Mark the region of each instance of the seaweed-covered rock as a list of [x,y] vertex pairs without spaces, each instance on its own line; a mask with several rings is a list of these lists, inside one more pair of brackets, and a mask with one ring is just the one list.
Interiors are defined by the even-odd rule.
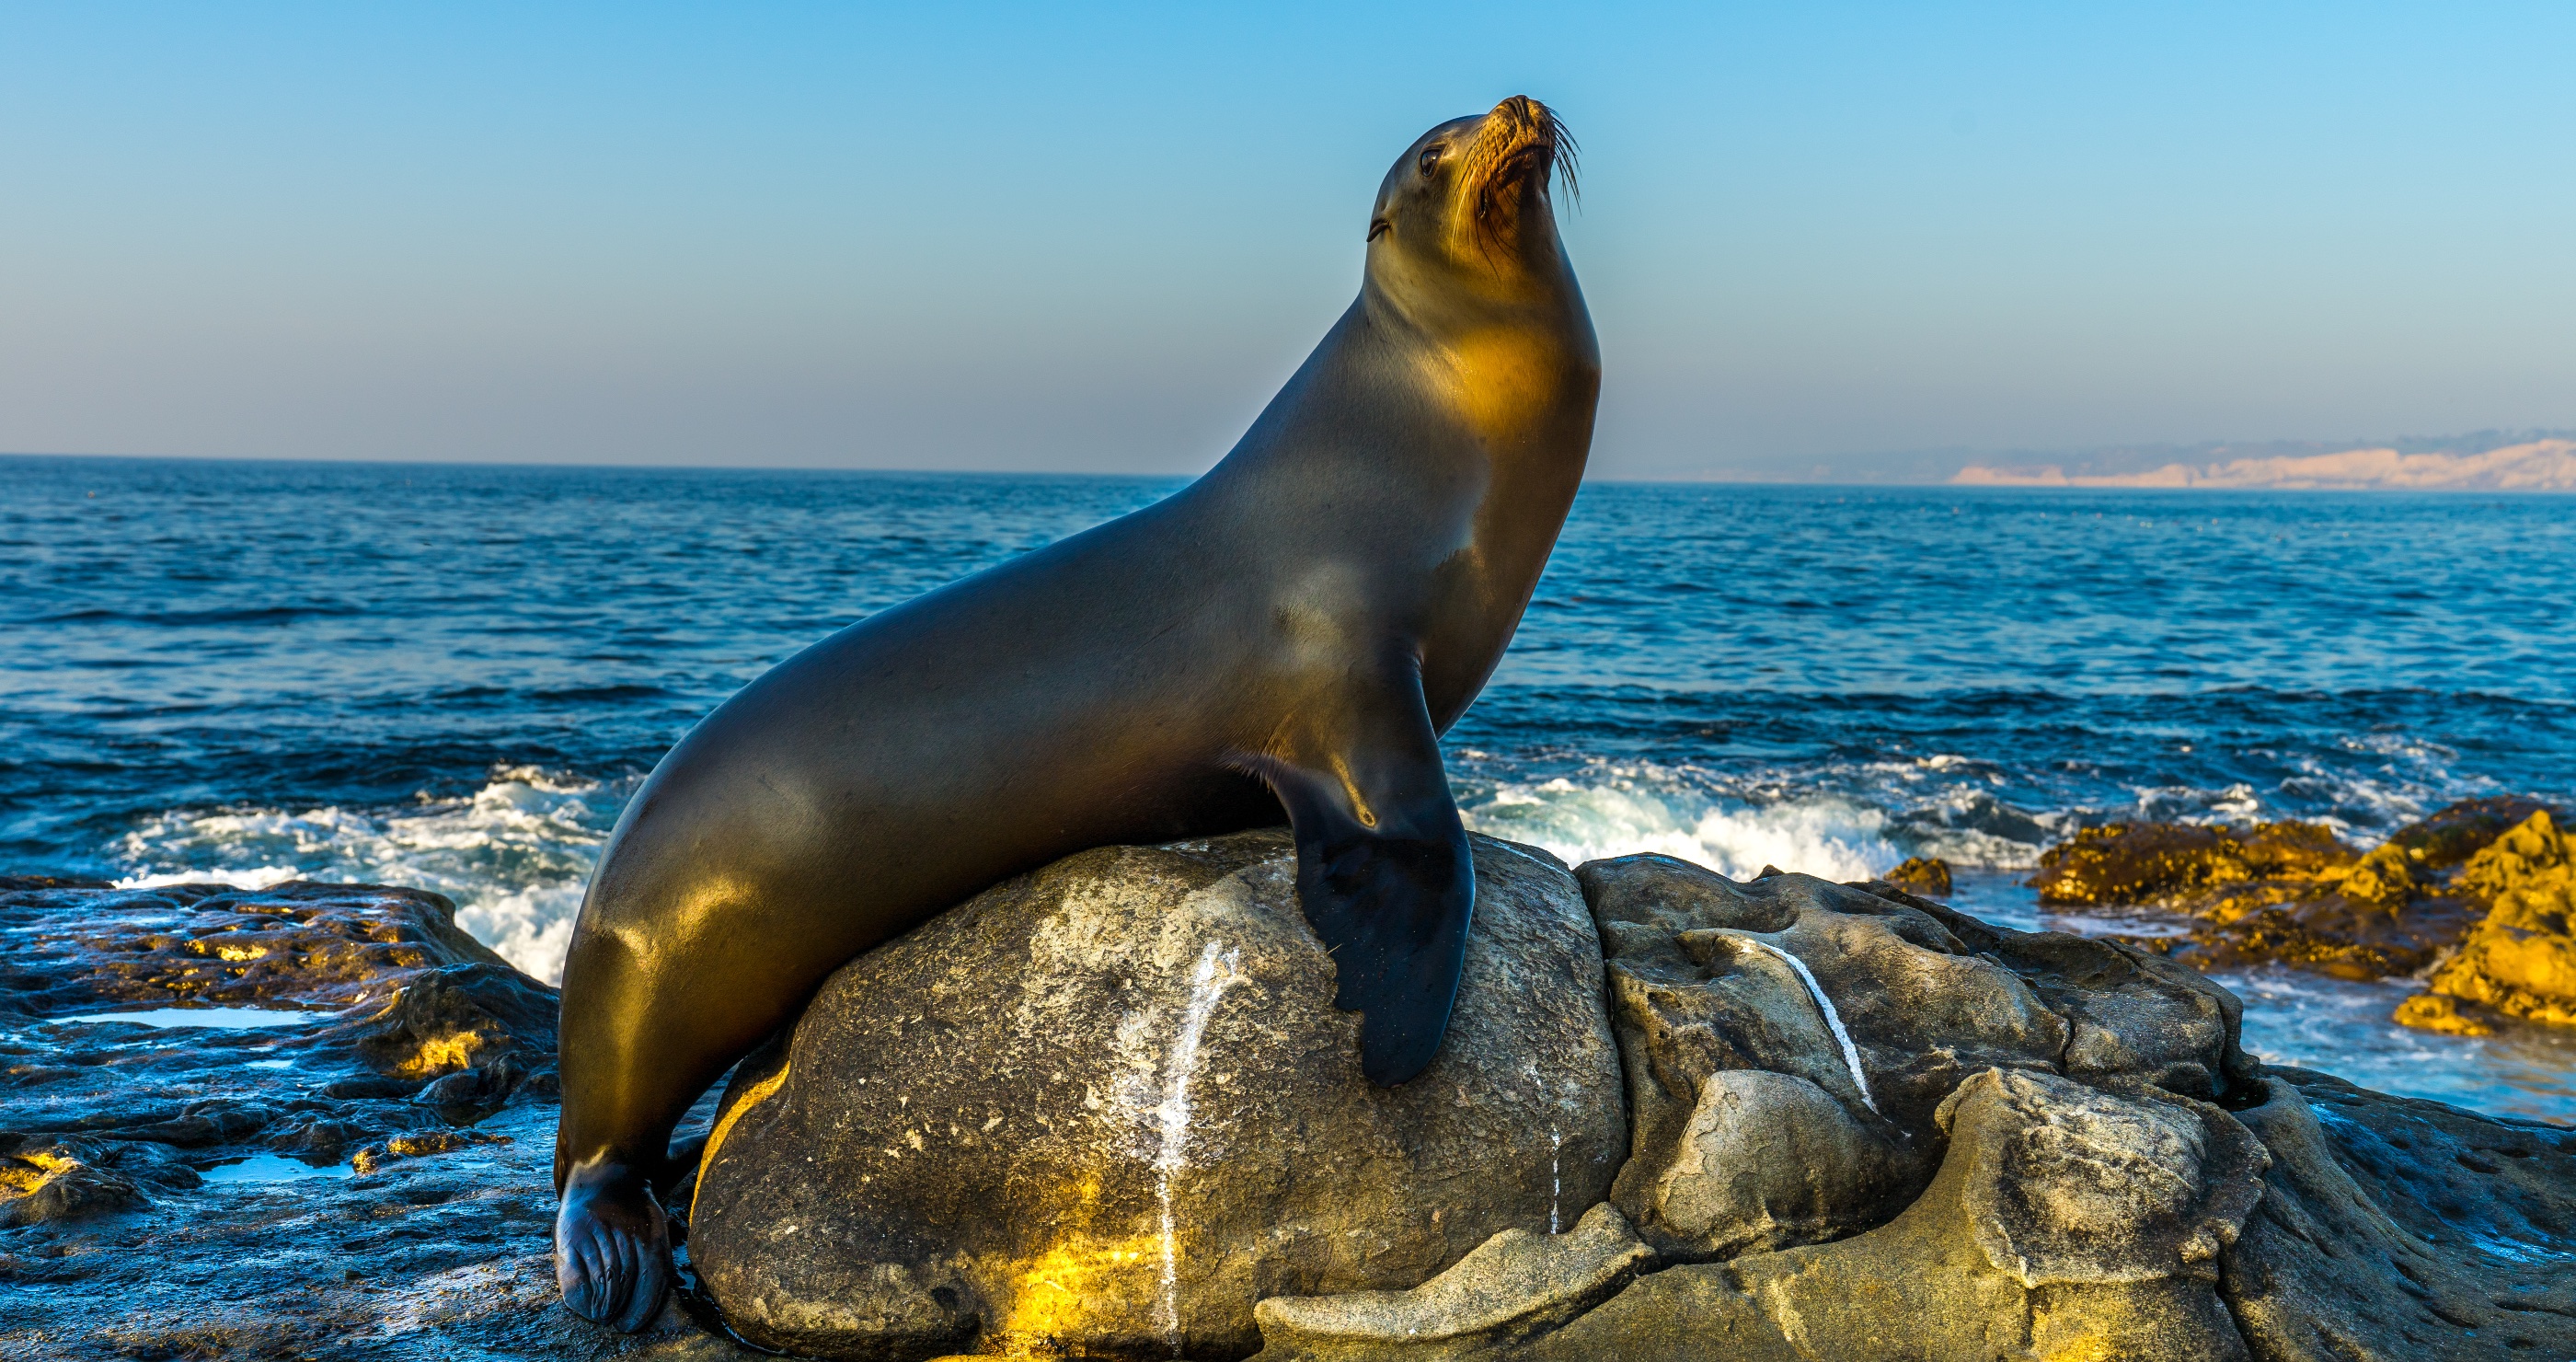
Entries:
[[2489,1007],[2509,1015],[2561,1025],[2576,1025],[2576,852],[2546,810],[2535,813],[2472,857],[2454,879],[2455,888],[2489,905],[2485,917],[2470,931],[2460,947],[2430,978],[2433,993]]
[[0,1134],[0,1229],[78,1220],[133,1209],[147,1203],[146,1186],[167,1191],[194,1188],[201,1180],[195,1171],[151,1146],[29,1134]]
[[2563,817],[2552,805],[2524,797],[2497,796],[2458,801],[2391,834],[2388,844],[2399,848],[2416,867],[2439,873],[2462,865],[2505,833],[2542,811]]
[[1603,1005],[1600,945],[1574,878],[1545,853],[1476,837],[1477,915],[1448,1037],[1430,1069],[1397,1089],[1374,1088],[1358,1069],[1358,1016],[1333,1009],[1333,965],[1297,907],[1292,843],[1267,830],[1205,842],[1087,852],[1006,883],[841,969],[823,986],[777,1057],[742,1072],[702,1160],[688,1229],[691,1259],[732,1325],[754,1340],[820,1355],[915,1356],[973,1348],[1052,1347],[1111,1356],[1238,1358],[1259,1346],[1252,1307],[1263,1296],[1412,1289],[1504,1230],[1561,1231],[1602,1198],[1629,1145],[1619,1055]]
[[2186,895],[2213,887],[2274,878],[2309,879],[2351,864],[2355,854],[2322,825],[2294,822],[2269,823],[2238,830],[2175,823],[2136,822],[2081,829],[2074,838],[2042,853],[2040,873],[2031,881],[2045,904],[2090,906],[2168,904]]
[[1947,899],[1953,891],[1952,868],[1946,861],[1936,857],[1912,857],[1887,872],[1884,882],[1897,889],[1934,898]]
[[2426,847],[2444,857],[2478,836],[2493,810],[2459,805],[2414,828],[2414,841],[2394,839],[2358,856],[2319,825],[2275,822],[2240,831],[2152,822],[2091,828],[2043,854],[2043,870],[2033,881],[2044,903],[2062,906],[2145,908],[2182,914],[2194,920],[2183,935],[2139,938],[2138,943],[2208,969],[2281,963],[2357,980],[2419,973],[2452,949],[2475,919],[2476,907],[2447,884],[2439,860],[2426,860]]
[[2495,1014],[2479,1005],[2441,994],[2428,992],[2415,995],[2401,1002],[2391,1016],[2399,1024],[2436,1033],[2472,1037],[2492,1035],[2498,1030]]
[[0,1013],[31,1017],[102,1009],[113,1004],[291,1006],[340,1009],[385,996],[387,985],[419,970],[474,963],[509,971],[506,962],[454,924],[453,902],[423,890],[296,881],[256,891],[215,884],[185,884],[123,890],[48,881],[25,888],[0,890],[0,928],[12,931],[11,949],[0,965]]
[[[421,1096],[453,1120],[477,1120],[530,1084],[552,1085],[558,996],[455,928],[452,903],[435,893],[380,886],[293,882],[257,891],[205,884],[116,889],[53,883],[0,892],[0,928],[9,931],[13,949],[0,963],[0,1013],[51,1034],[42,1064],[0,1064],[0,1129],[97,1135],[204,1151],[266,1144],[301,1155],[333,1153],[381,1135],[393,1121],[373,1104]],[[189,1028],[166,1036],[117,1019],[124,1012],[211,1006],[271,1012],[275,1026]],[[267,1097],[249,1078],[269,1072],[317,1075],[317,1090]],[[151,1062],[101,1059],[140,1052]]]

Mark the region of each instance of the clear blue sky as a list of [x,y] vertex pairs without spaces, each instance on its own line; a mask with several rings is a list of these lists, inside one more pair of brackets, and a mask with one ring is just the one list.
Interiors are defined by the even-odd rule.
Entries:
[[2576,5],[1624,6],[463,6],[0,6],[0,450],[265,456],[1194,471],[1217,458],[1355,292],[1370,193],[1392,158],[1424,127],[1522,91],[1558,107],[1584,146],[1584,199],[1567,230],[1602,335],[1607,375],[1595,471],[1615,476],[1865,467],[1882,451],[2390,435],[2576,422]]

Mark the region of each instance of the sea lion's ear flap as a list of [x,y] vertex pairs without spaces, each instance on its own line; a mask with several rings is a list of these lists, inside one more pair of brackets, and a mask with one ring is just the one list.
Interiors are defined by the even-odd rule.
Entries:
[[1356,700],[1319,740],[1325,750],[1249,763],[1271,784],[1290,816],[1298,853],[1298,890],[1305,915],[1337,965],[1337,1009],[1362,1012],[1362,1069],[1372,1083],[1399,1085],[1428,1067],[1440,1047],[1460,976],[1474,901],[1473,867],[1465,830],[1449,791],[1416,671],[1406,666],[1400,684]]

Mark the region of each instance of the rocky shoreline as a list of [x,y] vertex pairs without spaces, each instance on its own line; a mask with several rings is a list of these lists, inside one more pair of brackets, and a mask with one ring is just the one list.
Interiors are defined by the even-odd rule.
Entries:
[[[518,972],[453,925],[453,906],[437,894],[377,886],[294,883],[254,892],[200,884],[133,890],[51,878],[0,879],[0,1188],[0,1350],[6,1358],[590,1358],[636,1354],[638,1342],[602,1334],[559,1308],[551,1269],[554,991]],[[675,1315],[640,1351],[652,1357],[747,1356]]]
[[[0,879],[0,1357],[749,1358],[746,1340],[818,1356],[928,1358],[955,1352],[1142,1358],[2473,1358],[2576,1355],[2576,1131],[2379,1094],[2243,1054],[2235,998],[2188,967],[2248,940],[2234,925],[2274,911],[2346,945],[2302,957],[2325,969],[2402,955],[2452,920],[2460,978],[2511,981],[2566,861],[2550,811],[2466,810],[2364,854],[2297,832],[2092,835],[2055,858],[2051,891],[2192,913],[2193,935],[2147,943],[1999,930],[1887,881],[1845,886],[1787,873],[1739,883],[1657,856],[1564,867],[1537,850],[1479,837],[1480,925],[1451,1045],[1417,1085],[1374,1091],[1356,1076],[1352,1019],[1328,1008],[1330,966],[1295,911],[1289,846],[1277,833],[1086,853],[1000,886],[836,974],[797,1027],[692,1116],[713,1147],[668,1199],[704,1283],[636,1338],[602,1333],[559,1308],[548,1258],[555,999],[457,930],[438,895],[368,886],[118,888]],[[2462,1009],[2517,1007],[2458,984]]]
[[2491,1035],[2507,1018],[2576,1026],[2576,854],[2563,829],[2564,812],[2532,800],[2498,797],[2458,802],[2364,850],[2346,845],[2323,825],[2285,822],[2231,828],[2165,823],[2118,823],[2087,829],[2045,853],[2033,885],[2044,908],[2126,909],[2182,919],[2183,933],[2121,937],[2205,970],[2277,963],[2349,979],[2421,977],[2428,989],[2397,1006],[2392,1021],[2448,1034]]

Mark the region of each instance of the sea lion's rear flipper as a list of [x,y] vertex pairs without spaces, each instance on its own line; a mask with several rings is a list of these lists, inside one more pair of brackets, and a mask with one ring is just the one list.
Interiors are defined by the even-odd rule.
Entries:
[[1266,757],[1256,763],[1290,814],[1298,853],[1298,888],[1305,915],[1337,964],[1337,1008],[1362,1012],[1362,1067],[1369,1080],[1387,1087],[1405,1082],[1430,1064],[1442,1041],[1460,975],[1475,896],[1470,846],[1448,786],[1415,667],[1407,659],[1394,683],[1382,690],[1333,697],[1338,712],[1315,722],[1315,733],[1292,758]]

